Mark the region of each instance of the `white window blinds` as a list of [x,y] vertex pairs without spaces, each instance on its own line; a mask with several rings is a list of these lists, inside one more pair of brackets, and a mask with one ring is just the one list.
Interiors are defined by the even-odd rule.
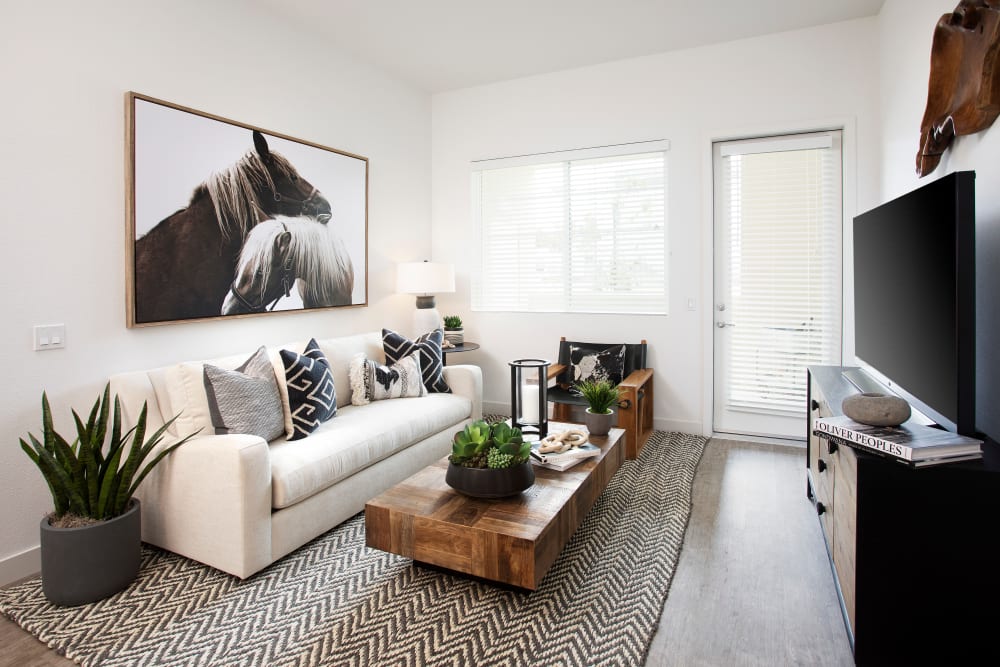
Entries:
[[585,312],[590,313],[666,313],[666,141],[481,162],[473,164],[473,212],[479,236],[480,257],[473,281],[473,309],[485,311]]
[[717,144],[716,161],[720,168],[721,204],[728,256],[726,317],[734,326],[726,330],[728,371],[726,399],[728,409],[762,414],[803,415],[806,398],[806,366],[813,364],[839,364],[841,357],[841,239],[842,217],[840,132],[832,132]]

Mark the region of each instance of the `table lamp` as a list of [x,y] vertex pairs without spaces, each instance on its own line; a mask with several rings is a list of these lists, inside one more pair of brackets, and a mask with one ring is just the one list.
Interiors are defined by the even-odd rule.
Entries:
[[399,264],[397,268],[397,291],[401,293],[416,294],[416,309],[413,316],[414,337],[443,327],[442,318],[436,308],[434,294],[455,292],[454,265],[447,263],[425,261],[421,262],[408,262]]

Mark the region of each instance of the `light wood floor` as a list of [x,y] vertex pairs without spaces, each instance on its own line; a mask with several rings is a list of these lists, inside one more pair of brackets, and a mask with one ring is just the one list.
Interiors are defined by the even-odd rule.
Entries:
[[[695,478],[692,514],[678,568],[647,661],[647,667],[752,666],[806,665],[817,666],[853,664],[817,519],[810,503],[806,500],[804,449],[715,439],[709,443]],[[73,665],[0,615],[0,665],[43,667]]]
[[805,450],[801,448],[713,439],[706,448],[694,482],[692,513],[678,567],[647,660],[647,667],[753,666],[806,665],[817,667],[854,664],[815,510],[805,497]]

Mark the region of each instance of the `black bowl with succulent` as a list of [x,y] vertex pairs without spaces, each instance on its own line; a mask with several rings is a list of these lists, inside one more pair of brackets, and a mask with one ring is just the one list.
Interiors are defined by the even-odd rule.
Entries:
[[446,481],[452,488],[466,495],[479,498],[501,498],[515,495],[530,487],[534,482],[535,477],[530,459],[530,443],[524,441],[521,430],[501,421],[491,425],[484,421],[478,420],[466,426],[464,430],[455,434]]

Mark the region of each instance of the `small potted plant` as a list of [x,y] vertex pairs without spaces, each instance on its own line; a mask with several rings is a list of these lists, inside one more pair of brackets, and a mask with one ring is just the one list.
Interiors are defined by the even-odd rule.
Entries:
[[451,315],[443,317],[444,325],[444,331],[445,339],[455,346],[461,346],[464,341],[464,332],[462,319],[456,315]]
[[124,589],[138,576],[141,553],[141,523],[140,502],[132,496],[145,477],[164,457],[193,436],[188,436],[160,450],[142,467],[160,442],[174,418],[145,440],[147,408],[144,403],[134,428],[123,432],[120,403],[116,395],[109,433],[110,383],[94,405],[86,423],[73,411],[78,436],[71,444],[54,429],[51,409],[45,392],[42,398],[42,439],[28,434],[29,443],[20,438],[20,446],[39,469],[51,492],[55,510],[41,521],[40,532],[42,586],[45,596],[54,604],[70,606],[97,601]]
[[455,434],[446,481],[452,488],[466,495],[481,498],[499,498],[515,495],[534,484],[534,473],[530,460],[530,443],[524,441],[520,430],[502,422],[491,425],[484,421],[480,420],[467,425],[464,430]]
[[586,380],[577,382],[572,391],[586,400],[588,407],[585,412],[584,422],[590,434],[600,436],[607,435],[611,427],[614,414],[612,408],[619,403],[619,389],[617,385],[605,379],[599,380]]

